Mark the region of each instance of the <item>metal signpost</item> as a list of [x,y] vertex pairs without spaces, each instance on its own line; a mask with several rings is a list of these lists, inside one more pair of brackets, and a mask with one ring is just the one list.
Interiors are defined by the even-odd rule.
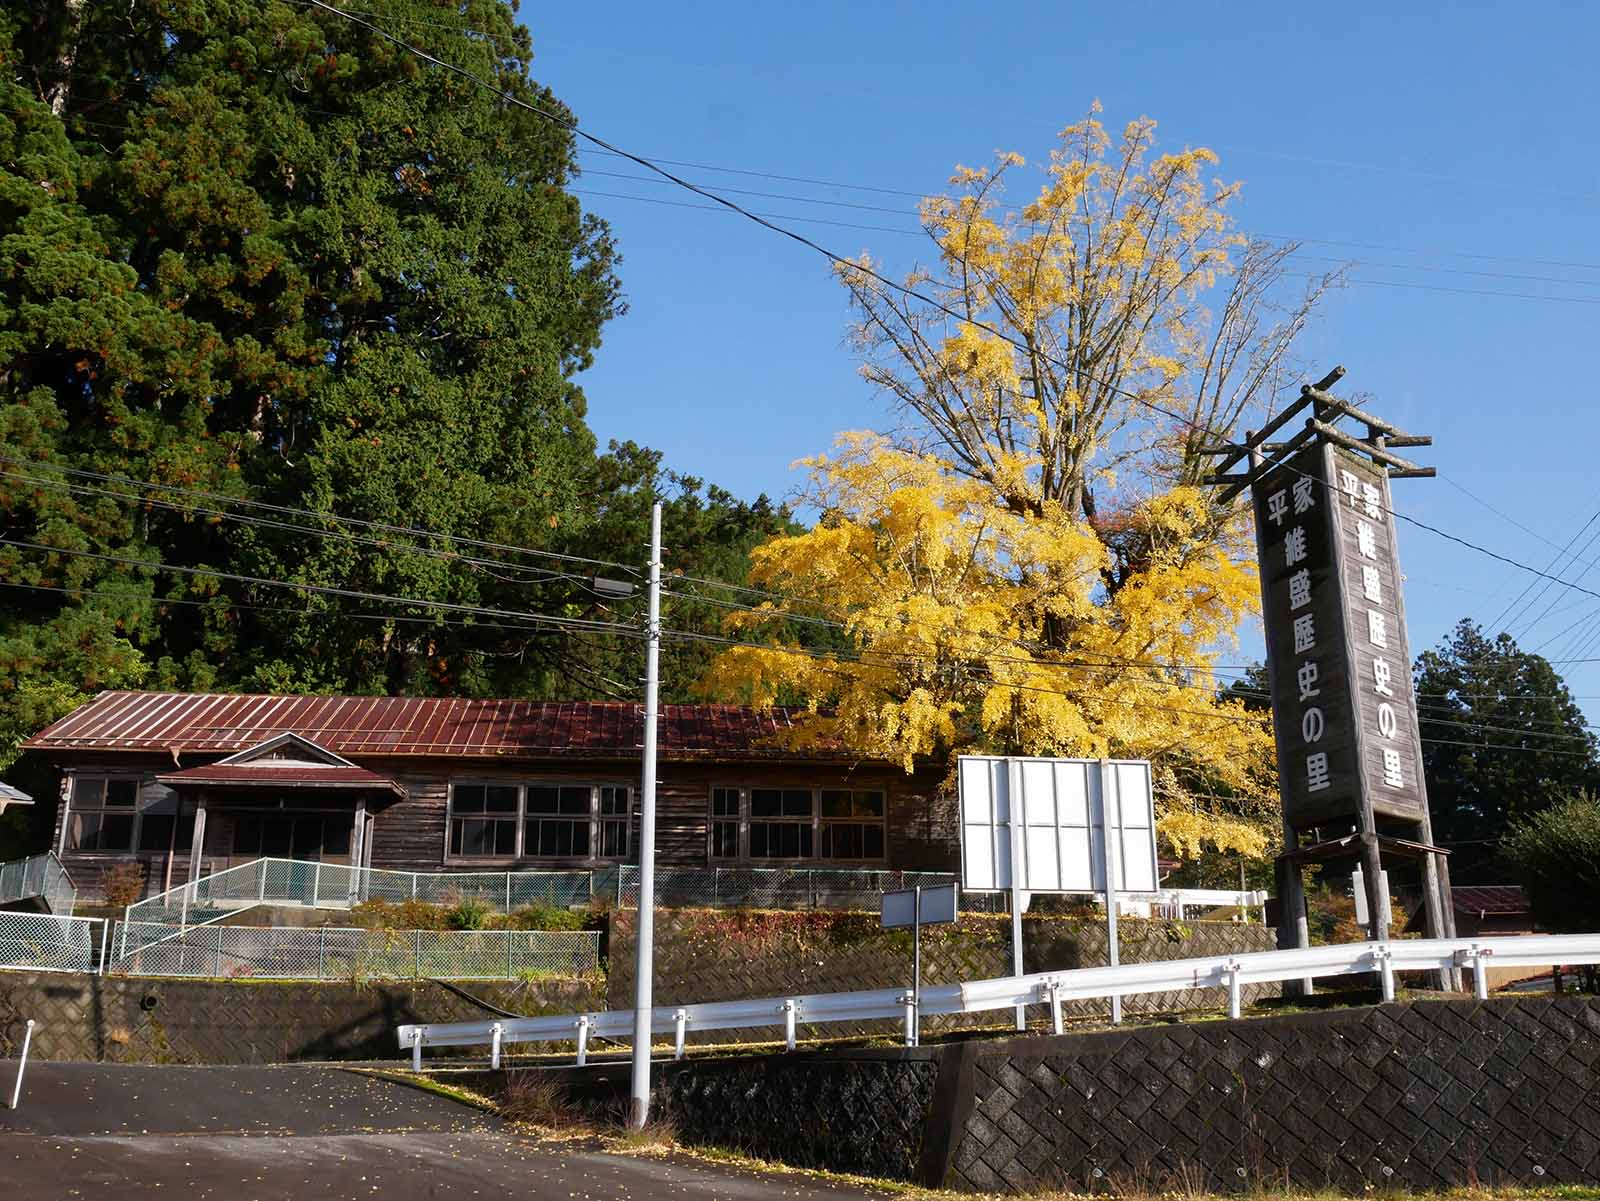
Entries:
[[[1308,945],[1301,870],[1309,863],[1359,864],[1369,938],[1386,937],[1383,856],[1420,862],[1429,937],[1453,935],[1446,852],[1432,844],[1389,480],[1435,474],[1394,453],[1394,447],[1431,446],[1431,438],[1409,434],[1328,391],[1344,374],[1340,367],[1240,444],[1206,448],[1224,459],[1208,482],[1221,486],[1223,501],[1250,489],[1254,511],[1285,835],[1285,853],[1279,858],[1280,947]],[[1266,440],[1303,413],[1303,427],[1281,443]],[[1345,418],[1365,426],[1365,439],[1337,427]],[[1229,474],[1242,461],[1247,470]]]
[[[961,825],[962,887],[968,891],[1007,891],[1011,894],[1013,971],[1024,975],[1021,917],[1032,893],[1095,894],[1105,897],[1109,964],[1118,965],[1117,921],[1119,897],[1126,892],[1154,893],[1158,886],[1151,772],[1148,761],[962,756],[958,761]],[[1112,996],[1113,1021],[1121,1021],[1121,998]],[[1016,1029],[1025,1029],[1025,1007],[1016,1006]]]
[[955,923],[958,919],[959,891],[957,884],[927,887],[917,886],[911,889],[883,893],[881,900],[881,926],[885,929],[912,927],[914,940],[913,985],[911,996],[912,1021],[908,1035],[908,1045],[920,1045],[921,997],[921,967],[920,934],[922,925]]

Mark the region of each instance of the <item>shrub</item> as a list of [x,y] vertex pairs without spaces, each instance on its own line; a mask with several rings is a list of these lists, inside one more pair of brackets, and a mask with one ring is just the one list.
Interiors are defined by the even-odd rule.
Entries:
[[1583,791],[1512,826],[1501,845],[1501,854],[1514,876],[1526,891],[1536,924],[1543,929],[1560,932],[1588,932],[1600,928],[1600,799]]
[[410,899],[396,903],[375,899],[354,906],[350,911],[352,920],[363,928],[378,930],[443,930],[452,928],[448,922],[452,911],[441,906]]
[[590,920],[589,915],[572,911],[543,902],[535,902],[516,909],[513,913],[497,918],[493,924],[496,928],[529,931],[553,931],[580,930],[587,927]]
[[107,904],[119,908],[125,908],[137,902],[143,894],[147,868],[140,862],[120,862],[103,869],[101,880],[103,893]]
[[458,901],[446,914],[446,927],[453,930],[480,930],[485,928],[492,914],[491,907],[479,898],[467,897]]

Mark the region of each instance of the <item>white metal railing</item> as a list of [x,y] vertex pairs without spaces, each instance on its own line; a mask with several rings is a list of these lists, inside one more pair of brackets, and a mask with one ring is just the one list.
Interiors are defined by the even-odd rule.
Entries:
[[[1031,1004],[1049,1005],[1054,1032],[1062,1031],[1062,1002],[1204,988],[1227,989],[1230,1016],[1239,1017],[1245,985],[1377,972],[1385,1000],[1394,1000],[1396,972],[1473,968],[1477,997],[1487,998],[1487,964],[1515,967],[1600,963],[1600,934],[1372,942],[1054,972],[922,987],[919,1003],[908,988],[742,1000],[652,1009],[651,1033],[674,1036],[675,1054],[681,1058],[688,1032],[758,1028],[783,1028],[789,1049],[795,1046],[798,1026],[881,1019],[903,1019],[908,1046],[915,1038],[917,1017],[981,1013]],[[413,1065],[420,1068],[423,1046],[489,1046],[496,1066],[505,1043],[577,1042],[577,1064],[585,1064],[590,1038],[627,1039],[634,1029],[631,1009],[496,1021],[399,1026],[399,1047],[412,1050]]]
[[42,899],[52,913],[70,915],[75,905],[76,889],[65,869],[53,851],[0,864],[0,904],[37,898]]
[[0,911],[0,969],[43,971],[93,972],[103,966],[107,943],[105,919],[72,917],[64,915]]
[[521,931],[517,930],[443,931],[313,927],[261,927],[210,925],[175,928],[164,924],[132,923],[121,926],[107,971],[129,975],[261,979],[513,979],[540,976],[572,978],[599,971],[599,932],[595,931]]

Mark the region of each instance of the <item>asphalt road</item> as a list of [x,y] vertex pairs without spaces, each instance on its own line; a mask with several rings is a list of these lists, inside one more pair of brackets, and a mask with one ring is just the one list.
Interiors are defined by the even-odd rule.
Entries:
[[0,1061],[0,1195],[8,1201],[90,1201],[153,1197],[231,1201],[459,1198],[531,1197],[576,1201],[605,1198],[641,1201],[856,1201],[872,1195],[798,1174],[752,1174],[686,1159],[606,1154],[585,1142],[536,1141],[473,1108],[400,1084],[332,1066],[236,1067],[167,1067],[30,1062],[18,1110],[6,1110],[15,1063]]

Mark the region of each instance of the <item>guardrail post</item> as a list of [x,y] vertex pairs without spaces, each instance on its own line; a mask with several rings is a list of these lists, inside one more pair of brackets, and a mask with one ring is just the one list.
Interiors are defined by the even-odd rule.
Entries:
[[1379,963],[1382,991],[1382,999],[1386,1004],[1395,1001],[1395,980],[1392,959],[1392,951],[1386,942],[1377,946],[1374,953]]
[[797,1008],[796,1003],[793,999],[785,999],[782,1003],[781,1008],[785,1016],[785,1028],[786,1050],[793,1051],[796,1047],[796,1029],[797,1019],[796,1012]]
[[1052,980],[1047,986],[1048,998],[1051,1014],[1052,1030],[1054,1034],[1059,1035],[1063,1034],[1063,1018],[1060,997],[1060,987],[1058,982]]
[[674,1060],[681,1060],[685,1057],[686,1029],[688,1015],[686,1010],[678,1009],[675,1014],[675,1039]]
[[412,1048],[412,1070],[420,1073],[422,1065],[422,1046],[424,1039],[423,1033],[420,1027],[414,1033]]
[[577,1020],[576,1024],[578,1032],[576,1066],[582,1067],[586,1065],[590,1022],[590,1018],[586,1015],[581,1015]]
[[1242,992],[1239,975],[1240,971],[1240,965],[1237,961],[1231,960],[1227,963],[1225,970],[1227,976],[1229,1000],[1229,1018],[1237,1019],[1241,1017],[1242,1009]]
[[916,998],[914,993],[908,992],[901,997],[904,1008],[904,1044],[908,1047],[917,1046]]
[[491,1026],[491,1067],[494,1071],[501,1067],[501,1058],[503,1027],[498,1021]]
[[1456,968],[1470,967],[1473,973],[1475,997],[1479,1000],[1488,1000],[1487,964],[1486,959],[1493,954],[1492,948],[1485,948],[1473,943],[1470,949],[1457,951],[1452,958]]

